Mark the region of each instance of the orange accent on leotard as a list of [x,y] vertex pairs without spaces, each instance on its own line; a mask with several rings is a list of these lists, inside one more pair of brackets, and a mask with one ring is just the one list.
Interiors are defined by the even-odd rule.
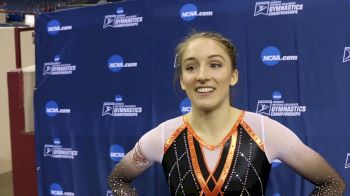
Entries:
[[241,124],[244,128],[246,131],[259,147],[263,152],[264,150],[264,145],[261,139],[259,138],[258,137],[256,134],[248,124],[244,121],[242,121]]
[[[184,118],[184,122],[188,129],[188,140],[191,160],[194,171],[197,179],[199,183],[202,190],[199,195],[219,195],[217,194],[223,195],[222,188],[224,183],[226,179],[232,164],[237,140],[237,128],[243,118],[244,112],[243,110],[235,124],[230,131],[218,145],[208,145],[197,136],[185,117]],[[223,169],[217,182],[213,175],[216,169],[212,171],[207,179],[204,178],[199,165],[194,144],[193,137],[195,137],[200,144],[204,146],[210,150],[214,150],[218,148],[223,146],[227,141],[227,140],[231,138],[231,143],[229,151],[227,155]],[[215,185],[213,191],[210,191],[207,184],[211,177],[213,178]]]
[[173,142],[178,136],[186,127],[185,123],[184,125],[183,123],[181,126],[177,128],[174,132],[166,141],[164,145],[164,153],[166,153],[166,152]]
[[192,127],[189,123],[186,116],[183,116],[183,119],[184,123],[187,127],[189,131],[196,139],[201,145],[212,151],[217,149],[223,146],[230,138],[233,132],[234,131],[235,131],[240,123],[241,122],[243,121],[243,117],[245,112],[243,111],[241,111],[237,120],[236,121],[234,125],[224,138],[216,145],[212,145],[206,144],[206,142],[201,139],[196,133]]

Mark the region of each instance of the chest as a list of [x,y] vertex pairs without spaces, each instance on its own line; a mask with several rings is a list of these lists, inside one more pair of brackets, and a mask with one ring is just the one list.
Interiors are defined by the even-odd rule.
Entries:
[[178,135],[164,154],[162,165],[168,181],[169,188],[173,194],[178,195],[194,194],[215,195],[221,195],[237,193],[245,194],[260,193],[264,192],[270,169],[270,165],[264,153],[262,143],[242,126],[238,126],[236,131],[219,147],[215,149],[207,149],[201,143],[191,132],[185,129],[182,133]]

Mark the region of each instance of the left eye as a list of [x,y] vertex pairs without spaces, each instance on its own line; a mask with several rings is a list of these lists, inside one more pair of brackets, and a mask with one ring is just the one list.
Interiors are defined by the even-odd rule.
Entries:
[[214,68],[222,67],[221,66],[221,64],[216,63],[212,63],[210,66]]

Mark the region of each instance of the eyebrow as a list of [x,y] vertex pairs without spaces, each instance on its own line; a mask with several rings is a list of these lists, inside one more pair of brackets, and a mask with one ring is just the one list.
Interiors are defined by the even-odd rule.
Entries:
[[186,58],[186,59],[182,61],[184,62],[194,60],[196,60],[196,58],[192,57],[188,57],[190,58]]
[[[214,58],[218,57],[224,60],[225,61],[226,61],[224,57],[218,54],[213,54],[215,55],[211,55],[207,58]],[[186,58],[183,62],[194,60],[196,60],[196,58],[194,57],[188,57],[190,58]]]
[[218,57],[224,60],[225,61],[226,61],[224,57],[218,54],[213,54],[215,55],[211,55],[207,58],[213,58]]

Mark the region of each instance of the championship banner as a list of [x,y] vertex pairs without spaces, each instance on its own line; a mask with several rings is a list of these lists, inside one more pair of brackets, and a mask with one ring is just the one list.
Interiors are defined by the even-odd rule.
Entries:
[[[192,108],[185,93],[173,86],[175,48],[177,43],[194,30],[218,32],[231,39],[237,47],[238,57],[239,83],[232,91],[233,103],[235,107],[265,115],[280,122],[289,128],[305,143],[323,156],[350,185],[350,132],[348,128],[350,105],[350,43],[349,38],[350,26],[348,21],[350,2],[346,1],[335,3],[331,1],[316,2],[296,1],[219,1],[152,1],[144,1],[131,1],[41,14],[36,19],[36,73],[35,110],[36,151],[39,189],[39,196],[77,195],[113,195],[108,186],[107,179],[113,168],[135,144],[142,135],[164,121],[188,113]],[[273,160],[266,196],[308,195],[314,187],[279,160]],[[133,182],[140,195],[169,195],[168,186],[161,166],[156,164]]]

